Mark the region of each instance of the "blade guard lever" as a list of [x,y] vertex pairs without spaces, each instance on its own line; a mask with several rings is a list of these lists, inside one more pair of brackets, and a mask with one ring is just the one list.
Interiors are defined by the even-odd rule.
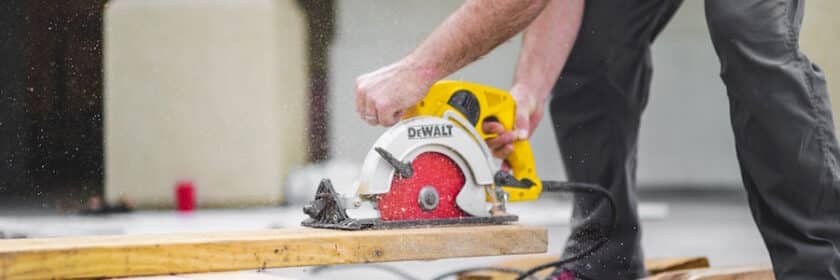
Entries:
[[413,175],[413,170],[411,162],[402,162],[395,158],[391,153],[380,147],[375,147],[375,151],[390,165],[394,168],[395,172],[400,176],[405,179],[411,178]]

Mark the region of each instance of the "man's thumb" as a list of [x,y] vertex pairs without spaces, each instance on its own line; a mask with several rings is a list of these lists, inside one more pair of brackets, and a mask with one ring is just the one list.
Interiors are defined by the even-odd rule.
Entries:
[[529,121],[529,117],[527,116],[527,112],[517,112],[515,118],[514,127],[514,131],[515,135],[518,140],[523,140],[528,139],[529,135],[529,130],[530,126]]

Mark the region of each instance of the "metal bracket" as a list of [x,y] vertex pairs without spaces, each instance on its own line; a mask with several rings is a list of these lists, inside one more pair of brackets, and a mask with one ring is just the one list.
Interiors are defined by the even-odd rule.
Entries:
[[361,229],[362,225],[355,219],[349,217],[345,209],[342,205],[340,195],[334,189],[329,179],[323,179],[320,183],[316,193],[315,199],[303,207],[303,212],[310,217],[301,223],[303,226],[324,228],[347,229]]

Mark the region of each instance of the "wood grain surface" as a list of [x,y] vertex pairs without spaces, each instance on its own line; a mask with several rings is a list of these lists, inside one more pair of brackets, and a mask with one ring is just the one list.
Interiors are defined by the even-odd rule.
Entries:
[[335,264],[343,264],[481,256],[542,253],[547,251],[547,234],[545,228],[517,225],[500,225],[496,226],[445,227],[367,231],[341,231],[305,228],[223,233],[190,233],[154,235],[97,236],[62,238],[0,240],[0,279],[95,278],[177,274]]
[[770,266],[747,266],[743,267],[715,268],[687,270],[665,273],[646,278],[645,280],[774,280],[775,278],[772,270]]
[[[684,269],[701,268],[709,268],[709,263],[707,257],[673,257],[669,258],[658,258],[648,259],[644,262],[649,275]],[[554,255],[539,255],[535,256],[515,258],[491,265],[497,267],[513,268],[524,271],[536,266],[558,260],[558,256]],[[462,280],[511,280],[516,278],[515,274],[485,271],[474,272],[462,274],[458,278]],[[553,270],[549,268],[541,271],[536,274],[537,278],[542,279],[548,277]]]

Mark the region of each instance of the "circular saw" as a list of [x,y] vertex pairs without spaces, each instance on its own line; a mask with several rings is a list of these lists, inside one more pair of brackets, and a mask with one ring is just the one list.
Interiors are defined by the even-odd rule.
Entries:
[[[481,129],[484,122],[499,122],[508,130],[512,130],[515,116],[515,102],[508,92],[490,87],[461,81],[441,81],[432,86],[424,99],[406,111],[401,121],[391,127],[376,140],[363,163],[355,194],[341,194],[336,192],[328,179],[324,179],[319,186],[314,200],[304,207],[304,212],[310,217],[302,222],[303,226],[355,230],[362,229],[454,224],[494,224],[515,222],[518,216],[507,213],[505,207],[508,202],[538,199],[543,184],[537,176],[530,144],[525,140],[515,140],[513,153],[504,160],[495,159],[484,140],[498,136],[486,133]],[[370,208],[368,217],[348,217],[347,209]]]

